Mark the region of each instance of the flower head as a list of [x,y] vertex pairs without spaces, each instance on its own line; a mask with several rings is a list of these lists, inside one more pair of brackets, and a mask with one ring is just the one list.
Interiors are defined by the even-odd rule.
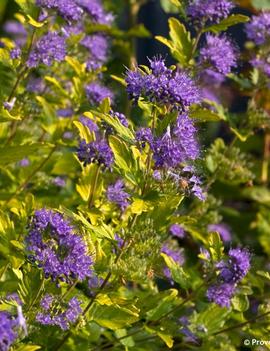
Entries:
[[31,68],[36,67],[41,63],[50,67],[54,61],[60,62],[64,60],[66,55],[66,46],[65,39],[55,32],[49,32],[39,39],[31,52],[27,61],[27,66]]
[[89,101],[92,105],[97,105],[101,103],[105,98],[110,98],[113,102],[114,96],[114,95],[112,91],[108,88],[102,85],[98,82],[94,82],[89,84],[85,87],[86,95]]
[[211,286],[207,291],[207,296],[209,300],[209,301],[214,302],[222,307],[230,307],[231,299],[235,293],[235,289],[234,285],[226,283],[223,283],[225,284]]
[[71,282],[74,278],[82,281],[91,274],[90,266],[92,265],[92,260],[87,251],[87,247],[82,238],[78,235],[74,233],[72,228],[68,221],[65,220],[61,214],[47,209],[42,209],[37,211],[36,211],[30,223],[29,232],[26,238],[26,242],[27,250],[30,252],[32,261],[42,268],[46,277],[51,277],[52,281],[61,280]]
[[159,58],[155,58],[150,61],[150,72],[145,72],[138,68],[133,71],[128,71],[126,77],[127,91],[131,99],[136,101],[141,97],[149,101],[158,103],[168,105],[177,110],[182,111],[186,110],[191,104],[200,103],[200,95],[199,90],[193,81],[185,71],[175,71],[166,67],[163,59]]
[[113,22],[114,18],[112,14],[104,10],[101,0],[90,0],[92,1],[86,0],[76,0],[76,3],[86,10],[85,11],[90,15],[90,16],[93,22],[97,22],[96,23],[109,25]]
[[9,313],[4,311],[0,311],[0,350],[3,351],[8,351],[16,339],[17,338],[17,334],[15,330],[17,324],[16,320],[12,318],[12,317]]
[[174,236],[180,238],[184,238],[185,234],[185,231],[183,227],[182,227],[178,224],[172,224],[170,227],[170,233]]
[[42,300],[41,299],[40,305],[43,310],[36,315],[36,319],[40,324],[47,325],[57,326],[64,330],[68,330],[72,324],[76,322],[79,316],[83,312],[80,306],[81,302],[75,297],[71,298],[66,304],[57,296],[46,294]]
[[229,226],[223,223],[219,223],[221,224],[209,224],[207,228],[208,232],[215,232],[219,233],[219,234],[224,242],[228,242],[231,241],[231,232]]
[[79,160],[85,164],[83,165],[86,165],[92,163],[96,163],[103,166],[109,169],[112,165],[114,160],[113,154],[109,146],[105,140],[98,140],[88,143],[84,140],[83,139],[80,143],[79,147],[77,152]]
[[122,211],[129,205],[129,200],[128,202],[129,196],[129,194],[128,193],[124,191],[124,185],[123,181],[119,179],[120,180],[117,180],[115,184],[108,186],[107,192],[107,196],[108,200],[116,204],[120,207]]
[[208,21],[212,23],[217,23],[221,20],[227,17],[233,8],[234,6],[231,0],[227,0],[190,0],[189,4],[187,8],[187,13],[193,20],[204,21]]
[[253,40],[257,45],[261,45],[266,43],[270,38],[270,12],[264,12],[260,14],[255,16],[252,16],[251,22],[247,23],[245,26],[248,39]]
[[87,69],[92,70],[98,69],[99,68],[107,61],[108,57],[108,53],[109,45],[107,37],[101,34],[96,34],[92,35],[87,35],[81,40],[81,44],[89,51],[90,55],[90,57],[87,62]]
[[217,36],[209,34],[206,37],[206,43],[200,51],[199,63],[202,65],[202,69],[205,70],[208,75],[215,74],[220,74],[222,77],[225,76],[231,72],[233,68],[237,66],[237,57],[238,55],[236,47],[226,36]]

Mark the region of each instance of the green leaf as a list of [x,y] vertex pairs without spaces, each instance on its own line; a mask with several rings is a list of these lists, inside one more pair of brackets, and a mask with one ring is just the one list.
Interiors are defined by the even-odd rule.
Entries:
[[101,326],[112,330],[116,330],[128,327],[129,326],[139,320],[139,310],[135,308],[129,309],[128,307],[126,308],[115,305],[108,306],[104,305],[94,304],[89,313],[90,319],[94,321]]
[[170,270],[173,280],[179,284],[181,288],[186,289],[188,289],[190,286],[190,279],[189,275],[185,272],[183,268],[178,265],[171,257],[163,253],[161,253],[161,255],[163,258],[166,264]]
[[38,151],[42,150],[43,151],[47,150],[49,147],[47,144],[43,143],[34,143],[32,144],[28,144],[15,146],[3,147],[5,148],[0,148],[0,165],[4,165],[20,161],[23,158],[34,154]]
[[172,54],[175,58],[177,60],[184,66],[186,66],[191,58],[192,54],[193,46],[193,42],[191,38],[190,32],[188,32],[183,24],[175,18],[169,18],[169,27],[170,31],[169,33],[171,40],[165,38],[157,35],[156,39],[161,42],[165,45],[170,49]]
[[200,122],[214,122],[221,121],[223,118],[217,113],[207,109],[203,108],[193,108],[190,113],[190,117],[195,119],[199,121]]
[[230,27],[237,24],[241,23],[245,23],[249,21],[249,18],[250,17],[239,14],[235,15],[232,15],[227,18],[224,19],[217,24],[207,27],[202,31],[204,32],[208,32],[210,31],[216,34],[221,33],[219,32],[225,31]]
[[248,310],[249,308],[249,301],[247,295],[237,295],[232,298],[232,305],[233,309],[234,309],[240,312],[244,312]]
[[36,345],[32,345],[28,344],[29,345],[22,344],[20,345],[17,347],[16,346],[16,351],[35,351],[41,349],[41,346]]
[[18,116],[14,116],[10,114],[10,112],[3,107],[2,106],[0,113],[0,122],[8,122],[13,121],[20,120],[22,119]]
[[214,233],[210,233],[208,241],[209,249],[213,261],[220,261],[222,258],[224,249],[222,240],[218,232],[212,232]]
[[96,181],[96,177],[98,177],[99,170],[99,166],[96,164],[90,164],[83,168],[83,171],[78,184],[76,185],[76,189],[80,196],[86,203],[89,199],[91,195],[92,200],[93,204],[94,202],[100,194],[102,189],[102,181]]
[[28,23],[31,25],[36,28],[40,28],[44,26],[46,22],[39,22],[34,19],[28,14],[27,13]]
[[176,0],[160,0],[161,6],[166,13],[172,13],[176,14],[179,13],[182,8],[180,1]]
[[254,186],[253,187],[247,188],[242,191],[243,196],[264,205],[270,206],[270,192],[266,187]]
[[178,299],[178,291],[175,289],[169,289],[162,294],[166,296],[161,295],[160,300],[155,308],[154,308],[150,310],[146,313],[147,319],[147,320],[156,321],[160,319],[161,317],[167,313],[172,310],[172,309],[179,300]]
[[111,78],[118,82],[125,87],[127,86],[127,84],[125,80],[126,79],[124,79],[120,77],[115,75],[111,75]]

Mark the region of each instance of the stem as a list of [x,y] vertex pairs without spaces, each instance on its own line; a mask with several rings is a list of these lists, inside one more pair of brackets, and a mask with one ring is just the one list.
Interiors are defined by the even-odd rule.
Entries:
[[190,57],[191,60],[195,54],[196,51],[200,40],[202,35],[203,34],[202,29],[200,29],[195,40],[192,50]]
[[225,332],[240,328],[247,325],[257,321],[257,320],[262,318],[270,314],[270,311],[264,313],[260,315],[259,315],[256,317],[250,319],[245,322],[237,324],[233,326],[225,328],[213,334],[213,335],[217,335]]
[[[148,180],[151,168],[152,156],[152,152],[151,148],[149,148],[149,152],[147,156],[146,165],[146,173],[144,185],[142,190],[142,194],[143,196],[147,187]],[[152,117],[152,123],[151,128],[153,135],[156,127],[157,114],[157,111],[154,106],[153,108]]]
[[91,187],[89,196],[88,201],[88,207],[89,209],[93,206],[94,198],[95,193],[98,181],[98,179],[100,171],[100,166],[97,166],[96,171],[94,177],[94,181]]
[[76,286],[78,282],[78,279],[73,282],[73,283],[62,296],[61,299],[61,301],[65,300],[66,297],[73,291]]
[[18,188],[8,199],[5,204],[9,204],[9,202],[23,190],[27,185],[31,179],[35,176],[37,172],[39,172],[51,157],[56,150],[58,146],[56,144],[52,149],[48,156],[41,162],[37,168],[33,170],[33,171],[27,178]]
[[[138,1],[137,3],[135,2],[129,1],[129,21],[130,25],[129,28],[131,29],[136,26],[137,22],[137,18],[140,7],[140,3]],[[137,63],[137,59],[136,58],[137,54],[136,51],[137,41],[136,43],[136,39],[133,35],[130,40],[131,51],[130,60],[130,68],[134,67]]]
[[37,301],[42,293],[42,292],[44,288],[44,284],[45,282],[44,277],[42,280],[39,288],[36,295],[32,301],[29,307],[26,312],[27,313],[31,312],[30,311]]
[[267,132],[264,139],[264,151],[262,167],[261,182],[266,184],[268,181],[268,170],[269,166],[270,150],[270,133],[268,132]]

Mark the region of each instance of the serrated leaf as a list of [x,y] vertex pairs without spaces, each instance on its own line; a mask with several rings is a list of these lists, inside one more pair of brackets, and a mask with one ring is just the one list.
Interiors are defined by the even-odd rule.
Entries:
[[214,33],[217,34],[223,31],[225,31],[230,27],[240,23],[245,23],[249,21],[249,18],[250,17],[239,14],[235,14],[237,15],[232,15],[224,19],[217,24],[207,27],[202,31],[205,32],[209,32],[209,31]]
[[139,311],[134,308],[131,310],[127,308],[119,307],[116,305],[109,306],[96,304],[91,308],[89,315],[90,315],[90,320],[94,321],[101,326],[113,330],[117,330],[123,328],[125,328],[139,320]]
[[175,58],[177,60],[184,66],[186,66],[191,58],[191,54],[193,49],[193,42],[191,38],[190,32],[188,32],[183,24],[175,18],[169,18],[169,27],[170,31],[169,33],[171,40],[165,38],[157,35],[156,39],[161,42],[165,45],[170,49],[172,54]]
[[193,118],[201,122],[215,122],[220,121],[224,118],[217,113],[211,110],[210,110],[203,108],[198,108],[191,110],[190,114],[189,114],[191,118]]
[[183,268],[178,265],[173,259],[173,258],[163,253],[161,253],[161,255],[170,271],[172,276],[172,279],[179,284],[181,288],[186,289],[188,289],[190,286],[190,282],[189,280],[190,278],[187,272],[185,272]]

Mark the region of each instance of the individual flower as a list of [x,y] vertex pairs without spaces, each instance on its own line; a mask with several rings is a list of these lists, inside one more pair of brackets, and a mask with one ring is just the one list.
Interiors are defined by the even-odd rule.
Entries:
[[84,163],[84,165],[90,164],[93,163],[97,163],[97,164],[105,167],[106,168],[111,168],[112,165],[114,160],[113,154],[108,144],[105,140],[98,140],[88,143],[84,140],[82,140],[78,148],[77,153],[79,160]]
[[178,224],[172,224],[169,229],[171,234],[176,237],[180,238],[184,238],[185,234],[185,231],[183,227]]
[[0,350],[3,351],[8,351],[16,339],[17,337],[16,326],[17,328],[17,322],[9,313],[4,311],[0,311]]
[[66,46],[65,39],[56,32],[49,32],[40,38],[35,45],[31,52],[27,61],[27,66],[31,68],[36,67],[41,63],[48,66],[52,65],[54,61],[59,62],[64,61],[66,54]]
[[238,51],[235,45],[225,35],[221,36],[217,36],[210,34],[206,34],[206,42],[204,46],[200,49],[199,63],[202,67],[201,68],[205,74],[216,77],[220,75],[218,80],[222,80],[227,75],[237,66]]
[[24,158],[20,161],[19,162],[19,166],[24,167],[28,167],[30,164],[30,160],[28,158]]
[[228,16],[234,7],[233,2],[229,0],[190,0],[187,9],[187,15],[197,22],[202,23],[206,21],[212,23],[217,23]]
[[11,59],[19,59],[21,56],[21,51],[20,47],[16,47],[10,51],[10,55]]
[[31,93],[42,94],[44,91],[46,87],[46,85],[43,79],[39,77],[37,77],[31,76],[27,84],[26,89],[27,91]]
[[107,61],[108,57],[108,53],[109,45],[108,40],[106,36],[102,34],[96,34],[92,35],[87,35],[81,40],[81,44],[86,48],[87,48],[90,54],[90,58],[87,61],[87,69],[92,70],[98,69],[99,68]]
[[87,247],[82,238],[78,235],[74,233],[73,228],[67,220],[61,214],[51,210],[43,209],[36,211],[30,222],[28,235],[26,237],[26,248],[30,255],[30,259],[44,270],[45,277],[49,277],[54,281],[61,280],[69,283],[76,279],[82,281],[91,274],[91,270],[92,260],[87,251]]
[[192,104],[199,103],[201,99],[200,96],[199,89],[191,78],[185,71],[173,70],[166,67],[165,62],[162,58],[155,58],[150,61],[150,72],[145,72],[141,69],[137,67],[134,71],[129,70],[126,75],[127,91],[131,99],[136,101],[141,97],[149,101],[164,105],[168,105],[172,108],[180,111],[184,111]]
[[63,180],[63,178],[58,176],[59,177],[55,177],[52,181],[53,184],[58,187],[62,188],[66,186],[66,182],[64,178]]
[[69,118],[67,117],[72,117],[74,113],[74,110],[72,108],[68,107],[66,108],[58,109],[57,112],[56,111],[58,117]]
[[224,283],[223,284],[211,286],[207,291],[207,296],[209,301],[213,302],[221,306],[222,307],[230,307],[231,300],[235,292],[235,288],[233,284]]
[[128,198],[129,200],[129,195],[124,189],[124,185],[123,181],[119,179],[120,180],[117,180],[115,184],[108,186],[107,193],[107,199],[111,202],[112,202],[116,204],[120,207],[123,212],[129,204]]
[[10,111],[14,108],[16,100],[16,97],[14,97],[9,101],[5,101],[3,104],[4,108],[9,111]]
[[79,317],[82,312],[81,306],[81,302],[75,297],[71,298],[67,303],[64,302],[57,296],[46,294],[41,301],[40,304],[42,311],[36,315],[36,319],[40,324],[45,325],[57,326],[64,330],[68,330],[71,326],[73,324],[77,321]]
[[270,38],[270,12],[264,12],[260,14],[252,16],[251,21],[245,25],[246,32],[248,39],[252,40],[253,41],[258,45],[260,45],[264,44],[268,42]]
[[231,241],[232,237],[231,236],[231,232],[229,226],[223,223],[219,223],[221,224],[209,224],[207,228],[208,232],[215,232],[219,233],[219,234],[224,242],[228,242]]
[[91,105],[97,105],[101,103],[105,98],[110,98],[113,102],[114,98],[114,95],[112,91],[108,88],[104,86],[98,82],[95,82],[88,84],[85,88],[86,95]]

